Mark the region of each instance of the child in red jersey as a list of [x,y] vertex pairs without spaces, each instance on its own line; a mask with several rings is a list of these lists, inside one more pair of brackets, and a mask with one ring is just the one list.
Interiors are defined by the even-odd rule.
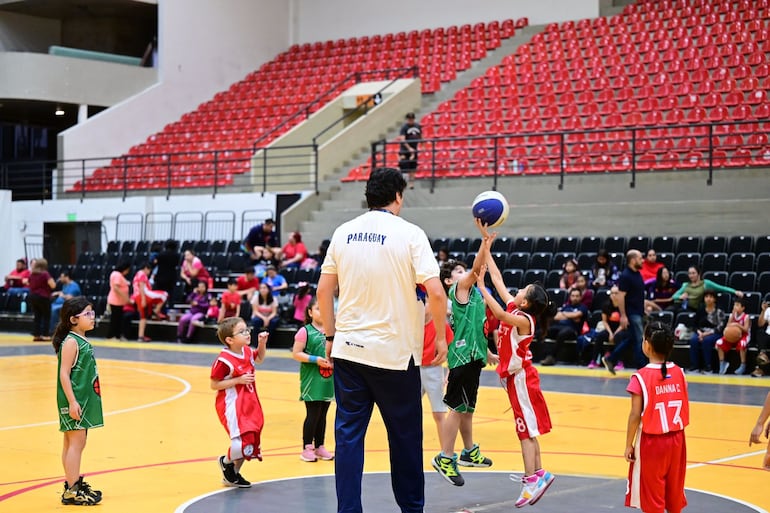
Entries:
[[219,458],[219,463],[223,476],[223,483],[228,486],[247,488],[252,485],[239,472],[244,460],[257,459],[262,461],[260,437],[264,422],[263,413],[256,389],[254,372],[256,363],[261,363],[265,357],[268,335],[265,331],[258,335],[258,345],[256,350],[250,347],[251,331],[240,317],[232,317],[220,322],[217,334],[219,339],[227,348],[221,352],[211,369],[211,388],[218,391],[215,405],[220,420],[232,441],[227,454]]
[[652,322],[645,329],[642,350],[651,362],[633,374],[627,389],[632,395],[632,405],[628,420],[625,458],[630,464],[625,506],[639,508],[645,513],[679,513],[687,504],[684,488],[686,468],[686,445],[684,431],[689,422],[689,404],[686,380],[682,369],[667,359],[674,345],[674,335],[664,323]]
[[[536,503],[556,478],[542,467],[538,437],[551,431],[551,423],[549,413],[541,390],[538,372],[532,364],[532,355],[529,347],[535,332],[536,320],[545,332],[549,320],[555,314],[555,307],[540,284],[531,284],[521,288],[514,297],[506,287],[499,269],[490,255],[487,259],[487,266],[478,275],[477,284],[488,307],[500,322],[498,341],[499,362],[496,370],[505,384],[514,415],[517,434],[521,444],[525,470],[520,495],[514,504],[518,508]],[[484,286],[484,276],[487,268],[497,293],[507,306],[504,310]],[[496,235],[488,236],[483,229],[484,243],[491,245]]]

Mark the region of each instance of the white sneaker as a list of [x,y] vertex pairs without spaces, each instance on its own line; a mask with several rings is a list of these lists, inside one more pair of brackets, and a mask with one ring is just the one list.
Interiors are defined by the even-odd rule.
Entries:
[[516,508],[520,508],[530,504],[538,489],[538,485],[541,479],[536,474],[531,476],[526,476],[521,478],[521,482],[522,488],[519,496],[515,503]]
[[537,489],[534,496],[532,498],[529,503],[529,505],[534,505],[544,494],[550,486],[556,477],[548,471],[544,471],[537,483]]

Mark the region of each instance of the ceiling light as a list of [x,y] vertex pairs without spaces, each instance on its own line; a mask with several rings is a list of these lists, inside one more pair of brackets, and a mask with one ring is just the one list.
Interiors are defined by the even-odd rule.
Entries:
[[55,111],[55,115],[58,116],[64,116],[65,113],[61,106],[58,106],[58,104]]

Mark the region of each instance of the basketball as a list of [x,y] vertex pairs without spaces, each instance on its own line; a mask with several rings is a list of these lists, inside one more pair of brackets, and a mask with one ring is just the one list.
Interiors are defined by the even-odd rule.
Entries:
[[509,205],[506,199],[501,193],[494,191],[485,191],[478,195],[474,200],[472,204],[472,212],[474,217],[479,219],[490,228],[494,228],[503,224],[507,217],[509,212]]
[[740,341],[742,337],[743,333],[741,329],[737,326],[732,325],[725,328],[723,334],[723,338],[726,342],[731,343],[736,343]]

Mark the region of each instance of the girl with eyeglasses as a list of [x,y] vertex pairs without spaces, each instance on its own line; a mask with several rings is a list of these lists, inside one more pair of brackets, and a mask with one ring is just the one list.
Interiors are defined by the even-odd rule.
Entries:
[[60,429],[64,434],[62,459],[66,478],[61,501],[65,505],[92,505],[101,501],[102,495],[100,491],[93,490],[80,474],[81,457],[86,444],[88,429],[103,426],[103,415],[98,372],[92,346],[86,338],[85,333],[93,329],[95,324],[95,313],[92,306],[84,296],[78,296],[65,301],[60,312],[60,318],[53,337],[53,347],[58,357],[57,398]]

